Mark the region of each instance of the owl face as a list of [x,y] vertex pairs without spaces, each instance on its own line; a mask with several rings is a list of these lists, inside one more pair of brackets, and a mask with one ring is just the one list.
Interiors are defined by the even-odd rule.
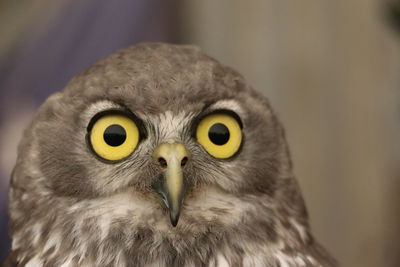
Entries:
[[[250,87],[238,73],[206,56],[198,48],[155,44],[144,44],[124,50],[96,64],[72,80],[63,91],[50,97],[40,109],[22,141],[18,162],[11,186],[11,216],[15,226],[15,248],[22,246],[18,240],[29,240],[36,244],[42,240],[47,243],[60,237],[71,248],[83,246],[79,251],[86,251],[90,244],[104,244],[107,239],[123,251],[137,251],[140,245],[143,251],[169,240],[165,250],[171,246],[181,253],[208,239],[207,252],[226,232],[245,233],[253,239],[274,239],[275,231],[266,230],[254,236],[250,227],[240,227],[245,221],[262,229],[273,229],[277,207],[283,203],[295,211],[296,216],[303,216],[304,208],[291,172],[291,164],[282,128],[265,98]],[[24,224],[33,224],[36,231],[25,231]],[[143,236],[148,237],[148,243],[144,242]]]
[[[267,130],[272,114],[266,111],[261,116],[246,108],[246,99],[227,98],[207,99],[195,103],[186,102],[185,97],[190,91],[177,92],[178,96],[175,100],[185,104],[164,105],[159,111],[153,111],[154,107],[138,106],[134,101],[136,92],[131,88],[131,95],[126,95],[127,89],[112,88],[107,94],[101,94],[92,101],[86,101],[81,95],[78,102],[62,100],[63,96],[56,96],[53,101],[70,103],[66,105],[62,104],[62,113],[70,115],[65,116],[55,111],[40,128],[38,144],[41,161],[40,170],[48,179],[47,184],[55,196],[73,198],[77,200],[91,198],[100,198],[131,190],[142,196],[142,200],[147,201],[159,210],[168,214],[173,225],[177,224],[180,213],[185,218],[185,199],[190,199],[210,189],[220,191],[227,194],[261,193],[273,190],[274,173],[269,177],[264,175],[271,171],[270,164],[275,163],[265,158],[265,152],[278,145],[272,142],[265,142],[275,134]],[[157,97],[165,97],[161,91],[152,91],[148,98]],[[261,103],[256,103],[262,108]]]
[[227,108],[230,106],[240,112],[240,107],[233,101],[220,102],[188,112],[182,111],[174,114],[169,110],[149,117],[144,113],[134,113],[131,108],[108,101],[96,102],[89,109],[85,117],[91,118],[87,128],[86,137],[86,145],[92,157],[95,157],[99,165],[105,165],[101,169],[107,169],[111,176],[119,175],[112,180],[105,176],[101,176],[102,181],[94,181],[95,191],[99,194],[111,194],[116,190],[122,190],[127,187],[131,186],[139,190],[158,194],[169,211],[173,227],[177,224],[183,200],[187,194],[199,187],[206,185],[217,185],[222,186],[229,181],[218,180],[218,176],[226,177],[232,175],[226,167],[227,162],[232,160],[239,151],[243,140],[242,135],[242,122],[237,112]]

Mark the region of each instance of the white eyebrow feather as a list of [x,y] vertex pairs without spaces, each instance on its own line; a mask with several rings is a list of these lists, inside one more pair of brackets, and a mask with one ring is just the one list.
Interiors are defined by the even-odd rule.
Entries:
[[235,100],[231,99],[225,99],[227,100],[222,100],[218,101],[210,106],[208,109],[211,110],[225,109],[234,111],[235,112],[239,115],[245,114],[244,113],[244,111],[240,104]]
[[122,109],[122,106],[119,105],[111,101],[105,100],[101,100],[103,101],[99,101],[92,104],[84,111],[83,116],[84,120],[88,122],[98,113],[106,110],[115,109]]

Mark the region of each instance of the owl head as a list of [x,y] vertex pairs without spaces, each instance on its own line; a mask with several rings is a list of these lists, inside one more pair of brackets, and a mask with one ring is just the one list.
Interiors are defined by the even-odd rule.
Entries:
[[283,129],[266,98],[249,86],[242,76],[232,69],[207,56],[197,47],[151,43],[138,45],[121,51],[97,63],[71,80],[64,90],[51,96],[41,107],[26,132],[20,146],[17,165],[14,171],[10,190],[10,210],[12,225],[13,249],[47,247],[58,252],[76,247],[90,255],[90,248],[100,249],[101,244],[156,253],[154,246],[167,246],[178,253],[184,253],[185,249],[200,242],[209,242],[208,248],[219,245],[230,233],[243,234],[244,238],[267,239],[274,243],[280,235],[279,226],[293,229],[293,240],[307,232],[307,218],[300,192],[292,173],[292,167]]

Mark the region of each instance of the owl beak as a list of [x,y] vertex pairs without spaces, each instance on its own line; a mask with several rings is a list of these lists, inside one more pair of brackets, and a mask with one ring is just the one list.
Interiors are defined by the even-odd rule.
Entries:
[[186,192],[185,183],[183,176],[183,170],[190,157],[190,153],[182,143],[163,143],[155,149],[152,156],[160,167],[163,178],[155,184],[153,186],[156,191],[161,195],[166,206],[169,210],[170,218],[172,226],[176,226],[178,222],[183,199]]

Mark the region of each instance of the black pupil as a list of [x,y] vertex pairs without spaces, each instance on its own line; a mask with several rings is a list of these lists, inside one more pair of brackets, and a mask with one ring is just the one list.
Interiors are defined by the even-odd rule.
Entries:
[[215,123],[217,124],[212,125],[208,133],[209,138],[214,144],[218,145],[222,145],[226,144],[229,140],[230,134],[228,129],[225,125],[220,123]]
[[108,126],[104,132],[104,139],[107,144],[111,146],[116,147],[121,145],[125,142],[126,138],[126,133],[125,129],[121,126],[116,124]]

